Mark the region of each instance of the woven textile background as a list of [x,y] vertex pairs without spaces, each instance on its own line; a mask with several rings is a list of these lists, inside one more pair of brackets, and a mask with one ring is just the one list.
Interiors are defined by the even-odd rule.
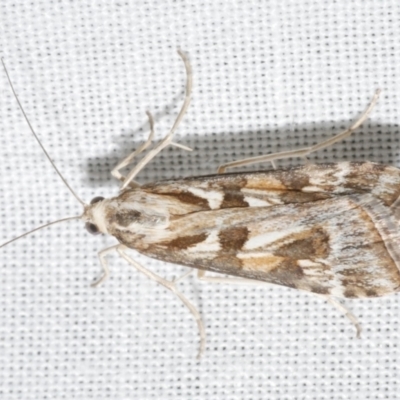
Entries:
[[[118,184],[110,175],[111,168],[147,137],[146,109],[154,113],[158,140],[171,126],[182,102],[185,79],[184,67],[175,50],[179,47],[189,55],[193,70],[193,100],[175,140],[194,149],[191,153],[172,147],[164,151],[139,175],[140,182],[213,173],[219,164],[231,160],[315,144],[349,126],[369,102],[376,88],[382,88],[382,96],[370,119],[352,137],[310,157],[312,161],[370,160],[400,167],[399,147],[400,93],[400,2],[395,0],[273,1],[52,1],[3,0],[0,4],[0,51],[29,118],[58,167],[82,199],[118,194]],[[0,399],[53,399],[246,399],[399,399],[399,335],[400,296],[345,302],[363,324],[362,339],[356,340],[353,326],[324,300],[285,288],[203,284],[191,276],[179,286],[199,309],[207,329],[207,348],[202,360],[195,360],[199,336],[193,317],[171,293],[147,279],[116,256],[109,255],[111,278],[96,290],[89,285],[101,272],[97,251],[117,243],[113,237],[91,236],[83,228],[83,223],[74,221],[47,228],[0,250]],[[56,175],[33,138],[11,92],[4,73],[0,71],[0,241],[4,241],[48,221],[81,213],[81,208]],[[132,252],[132,256],[145,266],[170,279],[183,274],[186,268],[158,262]],[[303,160],[289,160],[278,165],[301,164]]]

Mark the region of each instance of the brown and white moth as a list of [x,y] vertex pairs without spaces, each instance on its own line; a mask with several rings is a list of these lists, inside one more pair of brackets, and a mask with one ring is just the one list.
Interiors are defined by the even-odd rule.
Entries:
[[[178,289],[175,281],[168,281],[142,266],[126,253],[129,248],[153,258],[198,269],[198,278],[214,282],[263,282],[286,286],[323,296],[354,323],[359,334],[360,328],[356,318],[336,299],[379,297],[397,292],[400,287],[400,229],[400,169],[368,162],[355,163],[347,162],[317,165],[308,164],[294,168],[245,173],[224,173],[226,168],[296,156],[303,157],[348,136],[365,121],[377,100],[379,90],[359,119],[350,128],[330,139],[313,147],[236,161],[220,167],[218,174],[152,183],[141,186],[133,180],[140,170],[166,146],[173,145],[184,148],[171,140],[189,105],[192,85],[191,68],[186,56],[178,51],[186,66],[187,80],[185,101],[171,131],[125,176],[119,171],[132,163],[133,159],[150,145],[153,138],[153,117],[148,113],[151,130],[148,141],[122,161],[111,173],[122,182],[120,193],[112,199],[97,197],[88,205],[80,200],[84,208],[83,214],[69,219],[82,219],[91,233],[110,234],[118,240],[119,244],[98,252],[104,273],[94,285],[101,283],[109,274],[106,255],[115,250],[131,265],[178,296],[195,317],[200,331],[200,355],[205,345],[205,333],[199,312]],[[205,270],[238,278],[207,277]]]

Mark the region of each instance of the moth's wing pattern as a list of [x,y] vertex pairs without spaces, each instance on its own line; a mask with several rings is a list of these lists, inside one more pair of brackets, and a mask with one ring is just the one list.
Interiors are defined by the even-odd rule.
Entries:
[[219,175],[153,183],[123,193],[116,199],[118,205],[108,219],[116,223],[108,229],[119,241],[151,257],[201,269],[269,282],[312,292],[340,297],[368,297],[381,296],[397,291],[400,286],[400,235],[397,206],[400,189],[400,169],[368,162],[360,163],[345,163],[313,165],[273,171]]
[[[380,230],[375,223],[385,224],[386,219],[393,218],[390,209],[379,203],[370,195],[344,196],[310,203],[281,205],[270,207],[227,209],[194,213],[171,221],[169,238],[154,242],[141,252],[152,257],[205,270],[263,281],[317,293],[342,297],[370,297],[381,296],[399,290],[400,278],[397,253],[391,254],[383,236],[386,226]],[[386,231],[395,242],[400,243],[400,236],[395,230]]]
[[260,280],[322,294],[330,294],[340,297],[367,297],[380,296],[397,291],[400,285],[398,243],[400,243],[398,224],[391,206],[400,195],[400,169],[369,162],[357,163],[342,162],[337,164],[309,165],[285,170],[219,175],[159,183],[145,186],[142,190],[172,197],[183,205],[194,207],[191,213],[171,221],[167,238],[153,241],[146,249],[139,250],[153,257],[202,269]]
[[346,195],[364,193],[370,193],[385,204],[390,206],[400,195],[400,170],[394,167],[370,162],[342,162],[331,164],[310,164],[294,168],[246,173],[236,173],[198,177],[149,184],[142,187],[145,191],[178,198],[184,203],[188,203],[198,206],[198,211],[213,209],[241,207],[255,207],[282,204],[310,202],[328,198],[338,195]]

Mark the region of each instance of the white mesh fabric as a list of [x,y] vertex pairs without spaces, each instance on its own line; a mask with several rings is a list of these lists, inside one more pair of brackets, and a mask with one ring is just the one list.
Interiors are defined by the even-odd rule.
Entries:
[[[96,2],[19,1],[0,3],[0,51],[33,126],[67,180],[86,202],[96,195],[113,196],[119,189],[109,172],[117,162],[144,141],[148,128],[145,110],[155,114],[157,139],[168,131],[182,103],[185,78],[183,64],[176,52],[178,46],[189,55],[194,73],[193,102],[177,134],[177,141],[194,148],[193,154],[170,147],[148,165],[138,178],[141,182],[213,173],[221,162],[314,144],[350,125],[368,103],[375,89],[383,89],[381,99],[368,122],[347,140],[309,158],[313,161],[369,160],[399,166],[400,57],[400,3],[396,1],[204,1]],[[207,329],[207,348],[204,357],[197,362],[198,331],[190,314],[172,294],[145,278],[116,256],[109,256],[111,278],[97,290],[88,286],[101,271],[96,252],[117,242],[111,237],[91,237],[82,228],[82,223],[72,222],[49,228],[0,250],[0,399],[252,399],[398,399],[399,321],[400,296],[345,302],[363,324],[362,338],[356,341],[353,325],[320,299],[284,288],[201,284],[191,277],[179,286],[201,311]],[[4,73],[0,73],[0,166],[1,242],[48,221],[82,212],[80,207],[57,177],[31,135],[11,93]],[[132,253],[136,260],[169,279],[185,272],[183,267],[169,265]],[[289,160],[278,165],[295,164],[302,160]]]

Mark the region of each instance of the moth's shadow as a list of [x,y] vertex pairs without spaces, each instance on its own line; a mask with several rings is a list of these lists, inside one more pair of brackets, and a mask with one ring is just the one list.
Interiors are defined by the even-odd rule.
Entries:
[[[219,165],[231,161],[271,153],[297,149],[315,144],[332,137],[336,134],[350,126],[353,121],[348,120],[329,123],[319,123],[299,125],[271,129],[267,126],[263,129],[251,131],[215,132],[206,135],[193,133],[184,136],[180,143],[192,148],[194,152],[190,152],[170,146],[162,151],[138,176],[138,181],[144,183],[159,180],[190,176],[206,175],[215,173]],[[379,124],[367,121],[346,140],[336,143],[332,146],[312,154],[308,160],[317,163],[347,161],[372,161],[395,166],[399,164],[399,126],[394,124]],[[102,187],[110,185],[114,180],[110,173],[117,163],[142,144],[148,131],[148,122],[144,119],[144,124],[134,131],[122,132],[119,138],[113,140],[117,145],[115,150],[106,154],[101,154],[95,159],[86,159],[86,173],[85,185],[96,189]],[[248,167],[231,169],[233,171],[271,169],[269,162]],[[278,167],[301,164],[305,161],[298,158],[277,161]],[[156,124],[173,107],[168,107],[155,115]]]

